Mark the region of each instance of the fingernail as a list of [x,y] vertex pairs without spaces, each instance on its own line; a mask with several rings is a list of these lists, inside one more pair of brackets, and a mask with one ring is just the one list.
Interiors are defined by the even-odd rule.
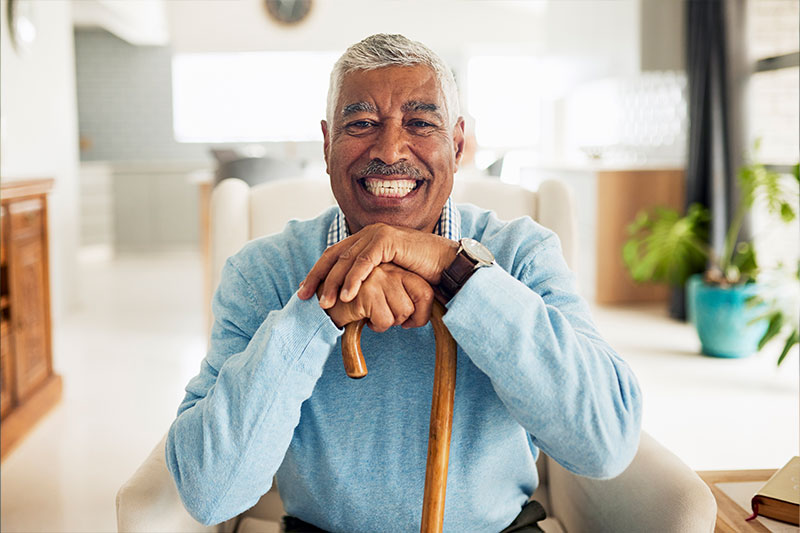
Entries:
[[301,281],[298,287],[298,288],[302,288],[304,286],[305,282],[305,280]]
[[344,301],[349,301],[350,297],[350,291],[346,289],[343,289],[340,294],[341,299]]

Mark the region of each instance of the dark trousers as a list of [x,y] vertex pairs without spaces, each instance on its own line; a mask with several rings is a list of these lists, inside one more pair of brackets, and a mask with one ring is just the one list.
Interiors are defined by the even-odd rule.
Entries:
[[[543,533],[537,524],[540,521],[545,519],[546,515],[544,508],[537,501],[529,501],[522,509],[520,513],[509,526],[502,530],[500,533]],[[283,521],[284,529],[285,533],[326,533],[325,531],[313,525],[296,518],[289,516],[284,516]]]

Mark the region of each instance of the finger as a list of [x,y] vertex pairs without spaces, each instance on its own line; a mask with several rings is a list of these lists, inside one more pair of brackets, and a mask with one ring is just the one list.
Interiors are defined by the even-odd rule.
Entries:
[[392,263],[394,256],[394,248],[389,241],[381,235],[376,233],[376,235],[357,249],[353,248],[353,255],[346,270],[342,269],[343,277],[341,283],[342,287],[339,296],[345,302],[350,301],[357,295],[360,287],[378,265]]
[[365,299],[369,300],[363,303],[366,307],[369,320],[367,325],[375,332],[383,332],[394,325],[394,316],[386,300],[383,290],[378,288],[368,291],[363,291],[359,296],[359,300]]
[[358,309],[354,304],[338,302],[334,306],[326,310],[326,312],[336,326],[342,328],[352,322],[360,320],[364,316],[359,314]]
[[[341,295],[339,293],[342,285],[355,259],[361,252],[368,243],[368,238],[363,238],[356,240],[347,250],[342,250],[338,257],[336,262],[332,265],[327,274],[324,281],[325,290],[321,293],[323,300],[327,303],[335,301]],[[351,301],[356,296],[353,293],[351,297],[342,301]]]
[[414,313],[415,309],[414,303],[404,287],[401,278],[394,278],[390,284],[384,288],[384,292],[385,298],[393,316],[393,325],[402,325]]
[[307,275],[300,285],[298,292],[298,297],[305,300],[309,299],[316,292],[319,285],[326,277],[331,268],[336,262],[339,256],[342,252],[350,247],[355,239],[351,236],[326,249]]
[[432,287],[422,278],[412,273],[406,273],[402,279],[405,292],[413,303],[414,311],[402,325],[405,328],[421,327],[429,322],[432,310],[434,296]]

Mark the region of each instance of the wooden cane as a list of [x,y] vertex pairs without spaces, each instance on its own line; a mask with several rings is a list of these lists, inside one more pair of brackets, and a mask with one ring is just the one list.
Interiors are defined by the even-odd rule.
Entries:
[[[445,310],[441,304],[435,301],[432,312],[431,321],[434,332],[436,351],[433,392],[430,418],[429,435],[422,515],[420,531],[424,533],[441,533],[443,525],[447,475],[453,412],[456,374],[456,344],[442,320]],[[361,378],[368,374],[360,344],[360,337],[366,319],[346,325],[342,345],[343,364],[349,377],[356,379]]]

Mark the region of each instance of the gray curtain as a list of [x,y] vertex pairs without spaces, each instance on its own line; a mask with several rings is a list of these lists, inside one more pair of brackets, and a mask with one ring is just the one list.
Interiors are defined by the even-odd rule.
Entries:
[[[686,0],[686,64],[688,87],[689,142],[686,175],[686,207],[697,202],[710,208],[712,216],[710,236],[712,245],[717,252],[722,249],[726,230],[735,206],[737,195],[736,172],[742,162],[744,139],[744,88],[748,73],[745,44],[745,0]],[[673,317],[685,319],[684,289],[678,287],[673,293],[670,311]]]

